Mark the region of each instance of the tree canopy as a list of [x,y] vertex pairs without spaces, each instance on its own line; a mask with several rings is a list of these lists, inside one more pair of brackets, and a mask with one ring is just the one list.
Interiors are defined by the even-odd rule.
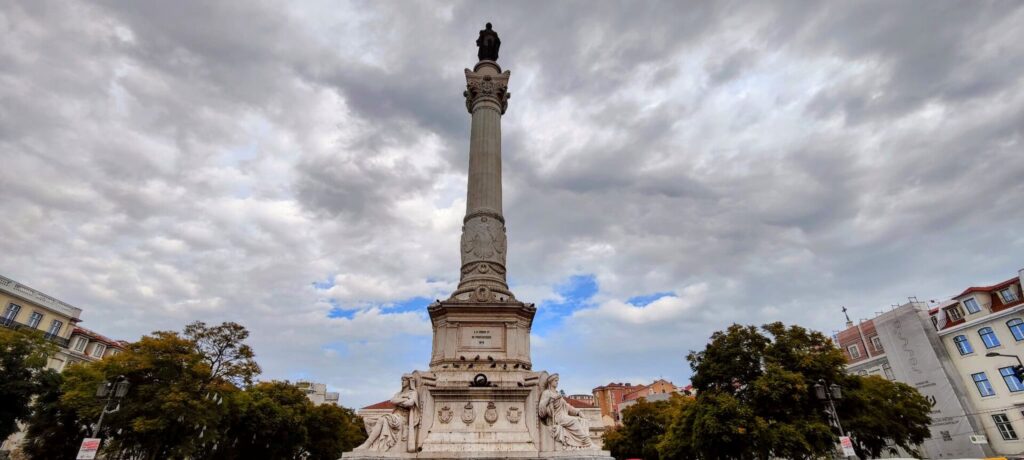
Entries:
[[[879,456],[888,446],[895,445],[912,452],[928,435],[930,404],[911,386],[875,377],[863,377],[845,374],[845,359],[829,338],[819,332],[775,322],[761,327],[733,325],[724,331],[715,332],[704,350],[691,352],[687,357],[693,371],[692,383],[697,393],[696,399],[659,410],[652,404],[638,404],[624,411],[623,426],[612,431],[605,443],[617,458],[708,459],[825,458],[833,453],[840,434],[830,419],[827,401],[818,400],[814,386],[820,382],[839,385],[845,395],[835,403],[840,420],[852,438],[858,455],[863,458]],[[656,455],[649,450],[653,440],[657,447]],[[626,416],[634,408],[637,413]]]
[[335,459],[364,440],[362,423],[351,410],[333,406],[314,406],[302,391],[288,382],[268,382],[252,383],[260,371],[253,351],[244,341],[249,334],[244,327],[232,322],[211,327],[198,321],[188,325],[183,332],[157,331],[129,345],[124,352],[96,362],[70,366],[47,387],[36,402],[23,451],[31,459],[63,458],[70,449],[75,449],[103,410],[107,401],[96,397],[96,388],[104,382],[126,379],[131,387],[115,411],[105,414],[100,435],[105,441],[102,450],[108,457],[146,459]]
[[32,330],[14,330],[0,327],[0,402],[0,441],[18,430],[17,423],[26,421],[31,413],[30,405],[32,399],[40,390],[42,381],[49,378],[45,367],[49,358],[56,350],[56,346],[46,340],[40,332]]
[[604,434],[604,446],[617,458],[658,458],[658,443],[675,415],[680,411],[685,410],[692,402],[692,398],[677,395],[666,401],[648,402],[644,397],[622,411],[623,425],[609,430]]

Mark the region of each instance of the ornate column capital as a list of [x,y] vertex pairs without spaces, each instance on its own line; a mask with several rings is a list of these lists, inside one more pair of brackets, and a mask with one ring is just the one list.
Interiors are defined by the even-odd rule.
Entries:
[[475,66],[474,70],[464,69],[468,87],[464,93],[468,112],[472,113],[479,106],[490,106],[503,115],[507,108],[507,102],[511,95],[507,90],[510,71],[501,72],[500,66],[491,61],[482,61]]

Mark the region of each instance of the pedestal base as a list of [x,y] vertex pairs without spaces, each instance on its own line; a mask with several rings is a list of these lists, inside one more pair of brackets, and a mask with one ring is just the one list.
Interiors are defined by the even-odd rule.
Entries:
[[[600,424],[600,412],[595,409],[580,409],[572,407],[559,396],[556,389],[557,377],[548,373],[523,370],[501,370],[496,366],[477,371],[471,370],[435,369],[430,372],[415,372],[403,376],[403,389],[391,400],[394,406],[383,413],[360,413],[371,437],[364,445],[342,456],[343,460],[425,459],[437,460],[499,459],[613,460],[607,451],[600,450],[600,431],[589,430],[589,418]],[[538,410],[540,404],[544,404],[542,413]],[[581,445],[588,446],[581,449],[572,447]]]
[[467,452],[395,453],[367,452],[356,451],[344,453],[341,460],[383,460],[406,459],[455,460],[464,460],[468,459],[481,460],[521,459],[568,460],[614,460],[607,451],[587,451],[580,453],[568,451],[562,452],[546,452],[540,453],[534,452],[530,453],[524,452]]

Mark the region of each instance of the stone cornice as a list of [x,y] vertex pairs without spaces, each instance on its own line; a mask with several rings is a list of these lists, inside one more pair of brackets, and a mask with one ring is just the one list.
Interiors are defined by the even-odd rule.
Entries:
[[76,322],[80,318],[82,310],[32,288],[0,275],[0,291],[1,291],[48,308],[58,313],[73,318]]
[[463,92],[466,99],[467,110],[471,113],[481,104],[491,103],[503,115],[507,108],[507,102],[511,95],[507,90],[510,71],[501,72],[496,63],[492,65],[499,73],[493,75],[480,71],[489,61],[484,61],[476,65],[473,71],[465,68],[465,74],[467,82],[467,90]]

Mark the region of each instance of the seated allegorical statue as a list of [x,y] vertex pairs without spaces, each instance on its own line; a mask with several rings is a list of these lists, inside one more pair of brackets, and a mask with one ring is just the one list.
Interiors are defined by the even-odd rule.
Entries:
[[355,450],[362,450],[387,451],[401,439],[407,440],[407,452],[415,452],[416,428],[419,424],[419,406],[418,397],[412,376],[406,374],[402,379],[402,389],[395,394],[391,400],[397,407],[392,413],[381,416],[369,431],[367,440]]
[[547,381],[538,402],[538,415],[550,425],[554,439],[568,449],[579,449],[592,448],[593,446],[589,433],[588,423],[577,408],[571,406],[560,393],[557,388],[559,378],[558,374],[552,374]]

